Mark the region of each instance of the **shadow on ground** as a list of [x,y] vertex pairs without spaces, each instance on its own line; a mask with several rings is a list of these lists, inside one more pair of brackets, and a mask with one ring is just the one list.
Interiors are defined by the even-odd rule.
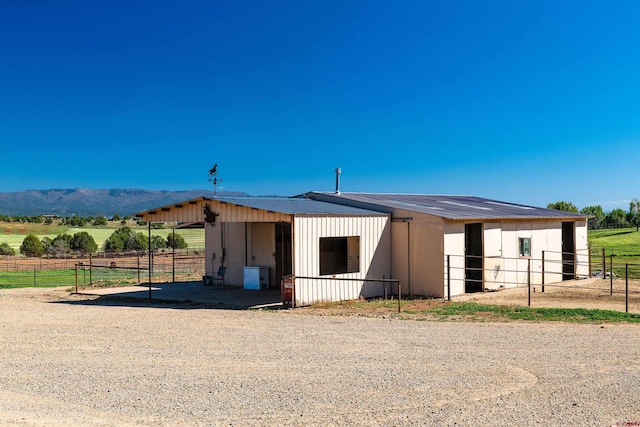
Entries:
[[283,308],[280,290],[276,289],[260,290],[249,290],[238,287],[225,287],[203,286],[202,282],[187,282],[183,283],[169,283],[112,288],[80,289],[76,295],[94,297],[90,299],[58,301],[57,303],[80,305],[124,306],[182,309],[227,309],[241,310],[254,309],[276,309]]

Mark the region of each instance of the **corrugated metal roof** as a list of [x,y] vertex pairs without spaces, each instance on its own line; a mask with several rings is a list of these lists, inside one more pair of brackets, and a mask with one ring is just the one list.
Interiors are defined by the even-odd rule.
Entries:
[[214,199],[223,202],[243,206],[269,211],[287,214],[298,215],[381,215],[384,213],[378,211],[370,210],[314,200],[306,198],[264,197],[224,197]]
[[541,208],[494,200],[471,196],[441,195],[354,193],[340,193],[312,192],[305,195],[313,199],[317,197],[324,201],[349,204],[389,212],[393,209],[400,209],[437,216],[442,218],[454,220],[477,219],[574,219],[582,218],[586,219],[587,215],[572,213],[553,209]]

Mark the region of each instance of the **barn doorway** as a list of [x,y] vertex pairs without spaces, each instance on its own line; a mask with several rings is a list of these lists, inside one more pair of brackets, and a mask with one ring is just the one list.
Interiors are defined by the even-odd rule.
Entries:
[[482,223],[474,223],[470,224],[465,224],[465,293],[483,292],[483,254],[482,227]]
[[292,274],[292,242],[291,223],[283,222],[279,222],[275,224],[275,232],[276,250],[275,254],[276,262],[276,282],[270,286],[280,288],[280,281],[283,276]]
[[575,277],[575,241],[574,222],[562,222],[562,266],[563,280],[573,280]]

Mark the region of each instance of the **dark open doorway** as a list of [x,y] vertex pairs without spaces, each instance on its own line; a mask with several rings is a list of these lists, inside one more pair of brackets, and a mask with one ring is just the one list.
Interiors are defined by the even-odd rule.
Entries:
[[283,276],[290,275],[292,272],[292,242],[291,223],[280,222],[275,225],[276,241],[276,251],[275,255],[276,259],[276,282],[270,286],[280,288],[280,281]]
[[479,292],[483,291],[483,255],[482,226],[481,222],[480,223],[465,224],[465,293]]
[[575,278],[575,241],[574,222],[562,222],[562,266],[563,280],[571,280]]

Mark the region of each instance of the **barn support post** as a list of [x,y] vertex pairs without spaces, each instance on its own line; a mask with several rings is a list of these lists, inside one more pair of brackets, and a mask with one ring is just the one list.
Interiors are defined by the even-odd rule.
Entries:
[[531,260],[529,257],[528,261],[527,274],[528,295],[528,305],[530,308],[531,304]]
[[544,294],[545,288],[545,252],[543,249],[542,254],[542,275],[541,290]]
[[401,284],[400,280],[397,281],[398,291],[398,313],[402,312],[401,311]]
[[[411,275],[411,238],[410,221],[407,221],[407,230],[408,262],[408,284],[407,282],[408,290],[409,295],[411,292],[411,284],[412,280]],[[399,300],[400,298],[400,291],[399,289],[398,294]]]
[[628,313],[628,301],[629,291],[628,287],[629,283],[629,263],[625,264],[625,312]]
[[152,281],[152,266],[151,253],[152,255],[151,248],[151,222],[149,219],[148,224],[148,263],[149,271],[148,276],[149,280],[148,297],[150,299],[152,299],[152,287],[151,289]]
[[[175,283],[175,249],[173,249],[172,254],[172,282]],[[173,235],[173,242],[175,242],[175,229],[174,227],[172,231]]]

